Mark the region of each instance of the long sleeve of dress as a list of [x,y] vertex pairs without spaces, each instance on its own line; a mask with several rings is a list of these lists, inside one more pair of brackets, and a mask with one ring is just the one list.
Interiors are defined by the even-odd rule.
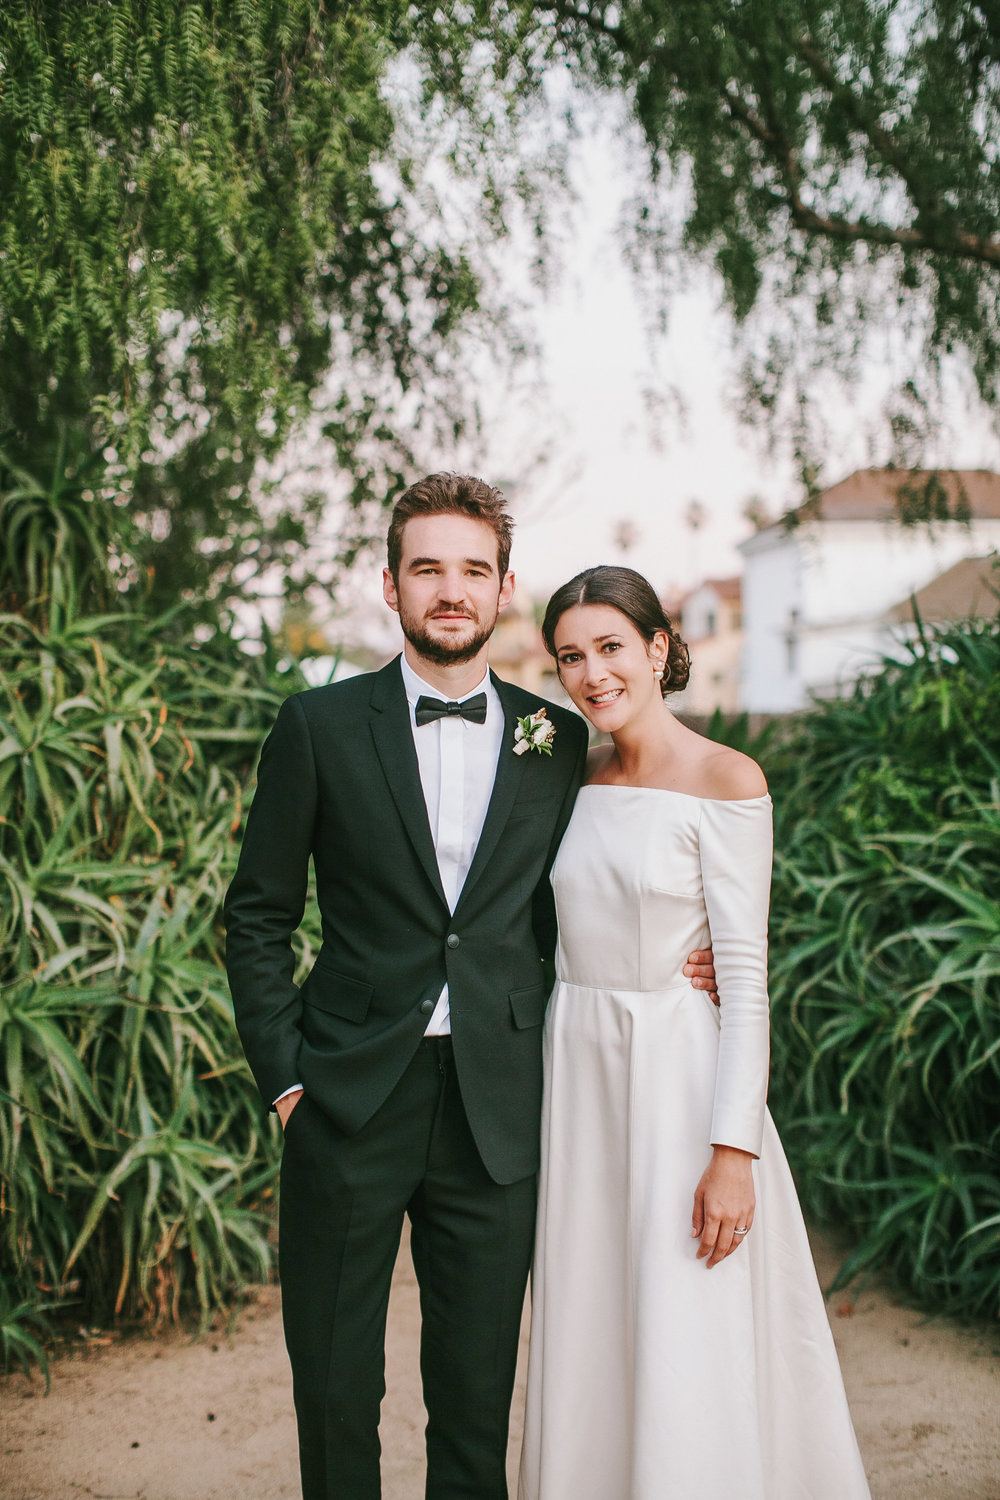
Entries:
[[769,1065],[769,1005],[767,983],[768,918],[772,853],[772,807],[769,795],[736,801],[705,800],[702,809],[699,836],[703,889],[719,990],[721,1031],[710,1144],[728,1144],[760,1156]]

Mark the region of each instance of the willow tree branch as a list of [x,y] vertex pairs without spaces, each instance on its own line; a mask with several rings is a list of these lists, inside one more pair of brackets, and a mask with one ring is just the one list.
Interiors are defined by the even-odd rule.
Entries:
[[[907,190],[919,220],[913,224],[892,224],[862,216],[851,218],[810,208],[803,196],[803,173],[799,157],[782,125],[777,111],[757,110],[727,83],[719,86],[719,95],[732,121],[761,145],[764,162],[770,161],[782,183],[782,190],[764,189],[776,206],[787,210],[794,224],[803,231],[832,239],[897,247],[909,251],[953,256],[991,266],[1000,266],[1000,236],[979,235],[947,223],[929,200],[898,141],[877,119],[872,119],[850,87],[841,83],[828,61],[808,37],[790,36],[787,43],[863,134],[872,152],[894,171]],[[665,45],[640,55],[621,27],[608,24],[601,13],[577,7],[571,0],[550,0],[558,24],[581,26],[617,48],[634,68],[652,63],[660,66],[678,89],[685,90],[684,73]]]
[[843,216],[823,213],[809,206],[802,196],[802,172],[797,153],[773,115],[763,117],[731,89],[723,87],[720,93],[733,119],[743,126],[767,152],[783,184],[783,191],[771,190],[769,195],[776,205],[785,207],[798,228],[833,239],[899,247],[907,250],[956,255],[985,264],[1000,266],[1000,237],[978,236],[963,230],[935,226],[893,225],[861,217],[850,219]]
[[897,175],[906,188],[917,213],[932,222],[941,218],[940,206],[926,190],[924,182],[919,173],[915,172],[905,150],[896,138],[864,104],[851,86],[839,79],[829,61],[809,37],[788,35],[789,44],[817,80],[840,106],[870,147]]

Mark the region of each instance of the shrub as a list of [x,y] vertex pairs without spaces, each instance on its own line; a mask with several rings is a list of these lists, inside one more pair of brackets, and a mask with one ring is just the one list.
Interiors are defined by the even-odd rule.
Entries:
[[1000,1125],[1000,1033],[997,1026],[1000,962],[1000,723],[995,696],[1000,674],[1000,628],[996,619],[920,634],[903,655],[857,685],[848,698],[819,704],[795,721],[767,767],[776,809],[776,853],[772,916],[773,1059],[770,1104],[796,1172],[804,1207],[817,1221],[844,1227],[856,1245],[839,1272],[838,1285],[866,1266],[887,1274],[907,1296],[929,1309],[976,1317],[996,1312],[1000,1298],[1000,1183],[996,1170]]
[[207,1317],[269,1271],[269,1208],[279,1152],[278,1127],[264,1116],[237,1039],[223,963],[222,898],[234,868],[243,803],[261,741],[284,694],[306,685],[297,671],[282,677],[273,647],[251,658],[225,633],[195,642],[183,608],[147,621],[118,612],[95,617],[0,615],[0,1279],[6,1290],[2,1351],[13,1360],[35,1355],[43,1309],[70,1303],[78,1320],[99,1323],[118,1315],[161,1321],[189,1306]]

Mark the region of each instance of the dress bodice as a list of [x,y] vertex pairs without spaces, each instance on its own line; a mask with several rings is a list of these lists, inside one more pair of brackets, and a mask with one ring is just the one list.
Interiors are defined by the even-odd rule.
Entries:
[[[771,852],[771,797],[721,802],[657,788],[595,784],[582,787],[552,871],[560,934],[559,976],[570,983],[639,991],[664,989],[686,981],[681,971],[690,951],[709,944],[709,903],[721,884],[730,900],[739,896],[741,911],[732,918],[753,915],[751,934],[765,940]],[[766,923],[760,933],[761,907]]]

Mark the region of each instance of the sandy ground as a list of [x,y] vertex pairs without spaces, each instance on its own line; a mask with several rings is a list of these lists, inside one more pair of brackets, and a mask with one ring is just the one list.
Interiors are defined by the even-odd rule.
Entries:
[[[282,1342],[277,1289],[269,1287],[258,1290],[233,1331],[193,1342],[182,1334],[93,1345],[54,1363],[52,1391],[46,1398],[41,1383],[16,1374],[0,1381],[0,1498],[16,1500],[296,1500],[298,1493],[289,1373]],[[855,1300],[838,1293],[828,1304],[858,1434],[876,1500],[1000,1500],[998,1338],[926,1320],[878,1291],[865,1291]],[[389,1322],[388,1393],[382,1413],[384,1500],[418,1500],[423,1495],[422,1408],[417,1367],[418,1309],[412,1267],[404,1244],[396,1272]],[[510,1446],[510,1473],[513,1482],[519,1445],[527,1327],[526,1316]],[[825,1285],[836,1264],[828,1247],[814,1237],[814,1252]]]

